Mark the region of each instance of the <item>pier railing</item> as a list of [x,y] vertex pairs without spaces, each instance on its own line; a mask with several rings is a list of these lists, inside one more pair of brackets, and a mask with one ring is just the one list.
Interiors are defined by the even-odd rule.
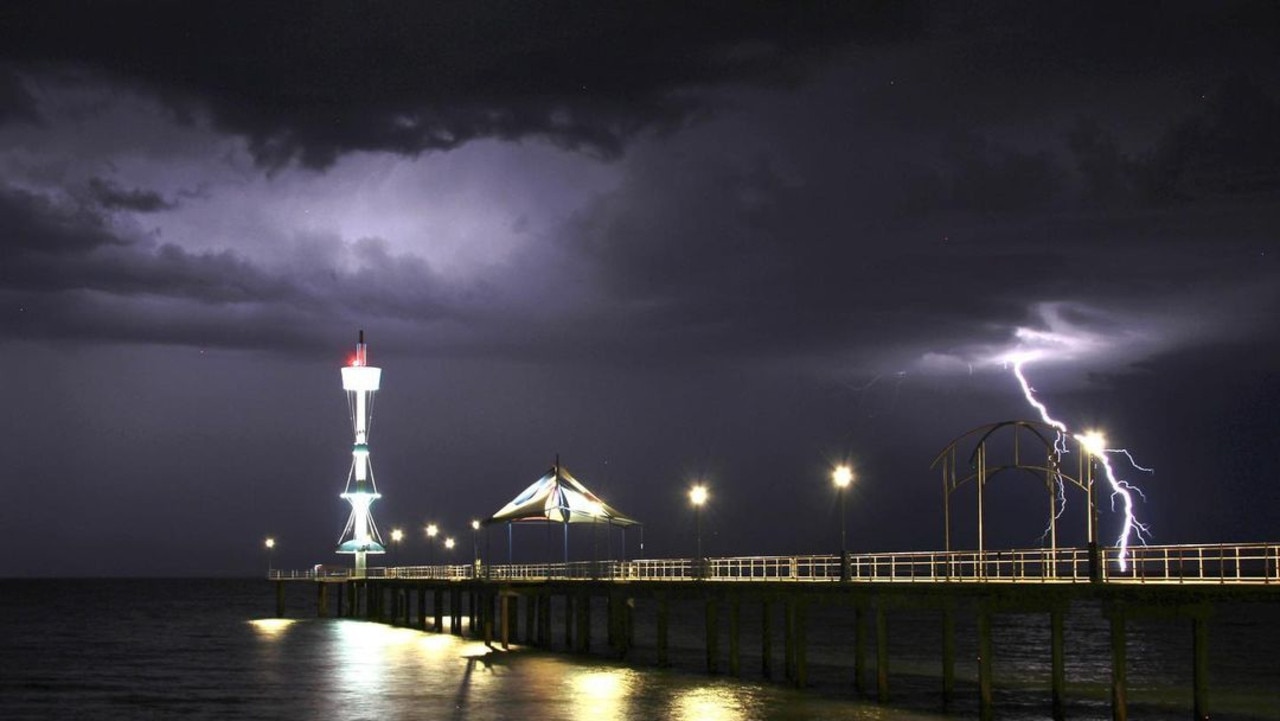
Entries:
[[[851,555],[848,561],[848,580],[855,582],[898,583],[1079,583],[1100,582],[1134,584],[1280,584],[1280,543],[1142,546],[1130,548],[1122,561],[1119,548],[1100,548],[1095,562],[1088,549],[1021,549],[994,551],[908,552]],[[379,567],[367,569],[364,577],[422,580],[539,580],[580,579],[626,581],[841,581],[841,558],[837,555],[796,555],[792,556],[750,556],[697,559],[652,559],[520,564],[459,564],[420,566]],[[271,570],[268,576],[275,580],[341,581],[350,578],[350,570],[324,565],[304,570]]]

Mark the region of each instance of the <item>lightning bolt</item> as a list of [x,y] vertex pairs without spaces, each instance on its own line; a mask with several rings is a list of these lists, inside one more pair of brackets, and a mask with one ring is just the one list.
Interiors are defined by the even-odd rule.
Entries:
[[[1011,366],[1026,400],[1039,414],[1042,420],[1057,431],[1054,447],[1055,466],[1068,450],[1066,440],[1068,436],[1076,440],[1101,466],[1111,491],[1110,497],[1112,510],[1116,510],[1117,498],[1122,508],[1123,524],[1115,545],[1119,548],[1118,563],[1121,572],[1127,571],[1130,544],[1133,539],[1145,544],[1150,529],[1136,518],[1133,508],[1133,493],[1139,494],[1145,501],[1145,496],[1139,488],[1117,477],[1107,454],[1123,454],[1136,469],[1147,472],[1152,470],[1138,465],[1126,449],[1107,448],[1101,435],[1097,433],[1072,434],[1065,423],[1051,416],[1046,405],[1038,399],[1023,370],[1024,365],[1042,357],[1040,353],[1032,352],[1012,355],[1006,359]],[[1065,510],[1065,490],[1060,472],[1055,474],[1058,487],[1059,510],[1057,517]]]

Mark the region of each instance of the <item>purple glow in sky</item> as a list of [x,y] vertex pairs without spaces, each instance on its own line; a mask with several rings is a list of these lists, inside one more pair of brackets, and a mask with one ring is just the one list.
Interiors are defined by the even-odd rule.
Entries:
[[[378,403],[379,525],[414,529],[431,520],[456,530],[498,508],[542,473],[556,455],[595,492],[646,523],[647,555],[688,555],[693,521],[682,493],[695,478],[716,489],[703,517],[709,554],[830,552],[838,529],[830,459],[853,459],[860,479],[848,493],[853,551],[939,548],[942,504],[928,463],[939,448],[976,425],[1030,414],[1004,361],[1037,352],[1035,388],[1074,427],[1104,429],[1158,468],[1141,511],[1155,542],[1274,540],[1280,494],[1266,478],[1280,450],[1280,318],[1280,75],[1280,12],[1270,3],[1176,3],[1155,9],[1099,3],[985,3],[978,10],[923,3],[608,7],[590,3],[319,3],[302,16],[280,3],[8,3],[0,9],[0,355],[10,385],[5,480],[31,497],[0,509],[0,529],[43,542],[0,563],[0,575],[252,573],[263,536],[275,536],[280,565],[330,561],[344,464],[344,406],[336,371],[359,328],[385,375]],[[1037,545],[1041,519],[1011,490],[992,543]]]

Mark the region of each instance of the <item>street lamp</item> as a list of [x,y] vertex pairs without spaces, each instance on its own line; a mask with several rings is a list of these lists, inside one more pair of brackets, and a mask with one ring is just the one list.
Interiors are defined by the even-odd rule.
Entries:
[[404,535],[402,529],[396,528],[391,530],[392,552],[392,559],[388,560],[394,560],[398,546],[403,539]]
[[264,542],[264,547],[268,556],[268,576],[270,577],[272,570],[272,563],[273,551],[276,544],[274,537],[267,537]]
[[689,499],[694,508],[696,535],[696,574],[699,576],[703,575],[703,564],[701,514],[701,509],[708,497],[708,492],[705,486],[700,483],[692,487],[689,492]]
[[470,525],[472,530],[473,550],[472,565],[473,573],[478,572],[480,566],[480,562],[478,548],[478,532],[481,526],[478,520],[472,519]]
[[428,565],[432,565],[433,559],[433,550],[435,537],[438,535],[439,529],[437,525],[431,522],[426,528],[426,534],[428,538]]
[[846,519],[846,492],[853,479],[853,473],[850,467],[842,464],[834,469],[832,473],[832,479],[838,493],[840,504],[841,553],[840,558],[840,580],[845,581],[850,579],[849,558],[847,546]]

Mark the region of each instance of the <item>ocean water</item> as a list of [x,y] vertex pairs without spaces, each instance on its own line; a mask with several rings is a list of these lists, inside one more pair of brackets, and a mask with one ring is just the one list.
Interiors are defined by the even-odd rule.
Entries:
[[[263,580],[0,580],[0,719],[559,719],[585,721],[624,719],[796,720],[801,719],[965,719],[977,716],[976,637],[971,620],[957,616],[957,694],[951,706],[942,705],[939,653],[940,625],[930,613],[894,612],[889,619],[890,701],[884,705],[853,691],[852,628],[846,609],[811,606],[808,625],[810,686],[801,691],[761,676],[759,608],[743,605],[742,676],[703,673],[701,606],[693,603],[673,606],[671,668],[658,669],[652,642],[652,608],[636,607],[637,647],[625,663],[605,656],[602,606],[593,616],[598,653],[584,656],[514,647],[505,653],[468,639],[356,620],[315,618],[314,589],[307,583],[289,584],[289,619],[274,619],[274,587]],[[1221,606],[1211,625],[1211,710],[1218,719],[1280,719],[1280,603]],[[1185,719],[1191,715],[1190,622],[1155,620],[1128,622],[1130,718]],[[996,708],[1001,719],[1049,718],[1049,631],[1043,615],[1000,615],[994,625]],[[1097,608],[1075,608],[1067,621],[1068,718],[1109,719],[1109,631]],[[781,619],[774,621],[773,664],[775,677],[782,674]],[[874,641],[867,644],[867,663],[875,665]],[[728,639],[721,637],[720,650],[727,659]],[[867,676],[874,693],[874,667]]]

